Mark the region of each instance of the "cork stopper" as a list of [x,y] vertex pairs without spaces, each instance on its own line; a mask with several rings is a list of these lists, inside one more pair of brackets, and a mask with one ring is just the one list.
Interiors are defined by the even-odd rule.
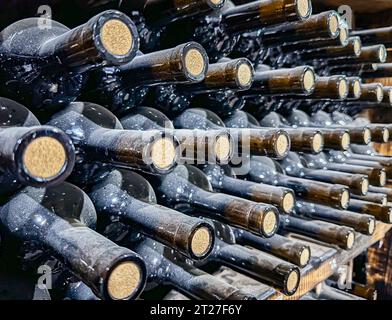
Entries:
[[131,297],[133,294],[139,287],[141,279],[142,278],[140,269],[138,265],[132,262],[123,262],[113,269],[108,279],[107,288],[108,292],[112,299],[117,300],[125,300]]
[[60,173],[67,161],[67,154],[62,144],[54,138],[45,136],[47,137],[40,137],[31,141],[24,151],[23,160],[24,168],[30,176],[40,179],[49,179],[55,177]]
[[301,18],[305,18],[305,17],[309,16],[311,7],[309,1],[310,0],[297,0],[297,11],[299,15]]
[[381,204],[384,206],[386,206],[388,202],[386,194],[385,197],[382,198],[382,200]]
[[350,137],[349,133],[345,132],[342,137],[341,141],[341,145],[343,150],[348,150],[350,145]]
[[381,186],[385,186],[386,184],[387,179],[386,177],[386,173],[385,171],[381,171],[380,176],[380,184]]
[[240,64],[237,70],[237,75],[238,83],[242,86],[248,86],[251,82],[253,77],[252,74],[252,70],[250,66],[246,63],[241,63],[243,64]]
[[389,130],[386,128],[384,128],[382,132],[383,140],[385,143],[389,141]]
[[303,79],[303,84],[304,88],[307,92],[311,92],[314,87],[315,83],[315,77],[314,72],[310,69],[309,69],[305,71]]
[[324,144],[324,139],[322,134],[321,133],[317,133],[313,136],[312,143],[312,148],[315,153],[320,153],[322,151]]
[[231,142],[229,137],[225,135],[222,135],[217,138],[215,145],[214,150],[216,157],[219,161],[223,161],[228,160],[231,154]]
[[353,46],[354,50],[354,54],[358,57],[361,53],[361,51],[362,47],[361,42],[359,38],[355,38],[354,41]]
[[154,141],[151,147],[151,159],[154,165],[159,169],[165,170],[171,168],[176,159],[176,149],[172,139],[166,138],[161,138],[156,141]]
[[348,249],[352,249],[355,241],[355,237],[354,232],[350,231],[348,235],[347,236],[346,248]]
[[111,19],[104,24],[101,31],[101,37],[102,43],[104,47],[110,54],[118,56],[122,56],[126,55],[130,52],[133,47],[133,36],[130,29],[127,24],[117,19]]
[[367,194],[367,193],[369,189],[369,182],[368,178],[364,178],[362,181],[361,188],[361,192],[363,195]]
[[350,195],[348,190],[344,190],[341,196],[341,207],[343,208],[347,208],[348,205],[350,200]]
[[185,67],[189,73],[190,74],[195,77],[198,77],[204,72],[205,68],[205,60],[202,54],[199,50],[193,48],[186,52],[185,57]]
[[294,271],[291,271],[287,279],[286,287],[287,291],[291,293],[295,291],[298,286],[299,278],[299,276],[297,272],[293,270]]
[[381,45],[379,49],[379,59],[381,63],[384,63],[386,61],[387,55],[387,51],[385,46],[383,45]]
[[275,231],[278,223],[276,215],[274,211],[267,211],[264,216],[262,225],[263,231],[263,233],[269,236],[273,234]]
[[191,249],[194,255],[198,257],[203,257],[210,249],[212,241],[211,240],[211,234],[208,228],[202,227],[197,230],[193,235],[191,242]]
[[336,34],[338,32],[339,28],[339,20],[338,16],[334,14],[335,15],[331,15],[329,21],[328,26],[329,24],[329,30],[331,34]]
[[383,100],[383,90],[381,86],[377,86],[376,91],[377,101],[380,102]]
[[[339,36],[340,42],[342,45],[346,44],[346,43],[348,39],[348,32],[347,28],[343,27],[341,29],[340,27],[340,32]],[[355,49],[355,43],[354,45],[354,51]]]
[[353,86],[353,90],[354,96],[355,98],[359,98],[361,95],[361,85],[359,80],[355,80]]
[[304,248],[301,253],[300,256],[300,265],[303,266],[307,265],[310,259],[311,254],[309,248],[305,247]]
[[343,99],[347,97],[348,92],[348,88],[347,81],[345,79],[341,79],[339,82],[338,86],[338,90],[340,99]]
[[371,235],[374,233],[376,225],[375,226],[375,221],[376,220],[372,219],[369,221],[368,230],[368,234]]
[[290,192],[289,192],[284,195],[282,206],[285,213],[289,213],[292,212],[293,209],[295,204],[295,200],[294,195]]
[[289,147],[290,144],[289,139],[286,135],[280,133],[276,141],[276,151],[278,156],[281,157],[285,155],[288,151]]

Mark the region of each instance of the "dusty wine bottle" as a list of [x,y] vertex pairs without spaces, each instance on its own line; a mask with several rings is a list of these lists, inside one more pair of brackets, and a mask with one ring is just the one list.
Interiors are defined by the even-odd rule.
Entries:
[[376,203],[381,205],[386,206],[388,202],[387,195],[383,193],[378,193],[368,192],[367,194],[362,196],[356,195],[352,195],[352,198],[364,201]]
[[[28,187],[12,197],[9,201],[0,208],[0,220],[7,231],[25,241],[36,241],[42,246],[48,248],[58,257],[85,283],[93,290],[95,294],[104,299],[123,300],[135,299],[144,288],[146,275],[145,265],[141,257],[130,250],[117,245],[91,229],[87,225],[95,226],[96,216],[94,207],[91,201],[84,192],[69,183],[64,183],[57,186],[41,189]],[[14,210],[25,213],[21,216],[15,215]]]
[[356,77],[347,77],[348,82],[349,86],[349,93],[347,98],[349,99],[353,99],[355,100],[360,98],[362,94],[361,79],[362,78]]
[[[0,46],[2,69],[0,73],[0,79],[5,84],[2,88],[3,93],[23,102],[30,107],[39,108],[49,107],[55,105],[64,105],[75,100],[80,94],[89,71],[109,64],[116,65],[128,62],[134,58],[138,49],[138,37],[135,25],[126,15],[117,11],[111,10],[100,13],[86,23],[72,30],[53,20],[51,28],[40,28],[39,18],[32,18],[16,22],[1,32],[2,42]],[[29,64],[32,68],[22,68]],[[31,70],[36,70],[32,75]]]
[[392,202],[392,190],[388,188],[383,187],[369,186],[369,191],[371,192],[385,194],[387,197],[388,202]]
[[392,28],[390,27],[386,27],[382,28],[367,29],[361,30],[355,30],[351,31],[351,35],[362,37],[361,38],[364,44],[369,45],[376,45],[380,43],[388,44],[388,45],[392,43],[392,39],[391,34]]
[[157,130],[144,131],[130,130],[124,130],[118,119],[104,107],[91,103],[75,102],[68,105],[65,109],[54,115],[49,123],[64,130],[70,136],[79,152],[79,156],[86,162],[98,162],[121,165],[150,172],[160,173],[164,174],[172,170],[176,163],[179,151],[177,139],[167,133]]
[[354,57],[347,57],[343,59],[339,59],[331,61],[330,64],[335,65],[333,66],[340,65],[356,65],[360,64],[379,63],[385,63],[387,58],[388,53],[386,47],[382,44],[383,45],[367,46],[362,46],[361,50],[359,55]]
[[376,221],[374,217],[370,215],[363,214],[359,214],[355,212],[339,210],[334,209],[330,207],[313,203],[300,201],[302,202],[297,202],[295,210],[296,214],[305,217],[312,219],[324,221],[353,228],[356,231],[367,235],[371,235],[375,232]]
[[350,202],[348,209],[352,211],[358,212],[374,216],[376,219],[385,223],[391,224],[392,222],[392,207],[388,206],[384,206],[379,204],[353,199]]
[[290,262],[302,268],[306,266],[309,262],[311,257],[311,248],[305,244],[277,234],[270,238],[266,239],[261,238],[243,230],[233,228],[235,236],[236,243],[246,246],[250,246],[256,249],[269,253],[282,259]]
[[180,165],[171,173],[165,176],[160,176],[151,177],[150,181],[162,202],[169,206],[183,212],[199,215],[206,215],[234,226],[245,229],[262,236],[271,237],[276,231],[279,218],[278,210],[273,206],[255,202],[226,194],[213,192],[213,189],[206,175],[200,170],[195,167],[187,165]]
[[295,204],[295,197],[294,193],[291,189],[273,186],[261,183],[256,183],[236,178],[233,169],[229,166],[207,165],[203,170],[208,177],[211,184],[214,189],[224,193],[233,195],[251,200],[256,202],[260,202],[274,205],[284,213],[288,214],[292,212]]
[[200,219],[191,217],[171,209],[161,206],[156,203],[156,196],[149,182],[141,176],[128,170],[116,169],[111,171],[98,174],[100,178],[93,186],[89,195],[96,209],[99,214],[119,217],[139,230],[148,237],[158,241],[167,246],[184,254],[194,260],[203,259],[211,252],[214,242],[214,232],[211,225]]
[[311,237],[317,240],[323,241],[323,242],[336,245],[346,250],[350,250],[353,248],[355,241],[355,233],[353,229],[348,227],[335,225],[335,224],[317,220],[306,220],[295,217],[289,216],[285,216],[281,221],[281,226],[282,230],[288,231]]

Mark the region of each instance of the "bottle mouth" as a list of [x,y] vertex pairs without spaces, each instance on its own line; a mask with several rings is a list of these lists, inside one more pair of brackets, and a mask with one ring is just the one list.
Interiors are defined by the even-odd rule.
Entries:
[[368,193],[369,187],[369,179],[367,177],[363,177],[361,185],[361,191],[362,195],[366,195]]
[[119,11],[113,10],[108,10],[99,15],[97,22],[94,27],[96,35],[94,39],[98,49],[101,49],[101,52],[106,60],[115,65],[119,65],[131,61],[136,55],[139,48],[139,36],[135,25],[129,17]]
[[300,252],[299,257],[299,262],[301,267],[305,267],[309,262],[311,257],[311,252],[309,247],[304,246]]
[[386,61],[387,57],[388,54],[385,46],[383,45],[381,45],[379,49],[378,55],[380,63],[384,63]]
[[376,88],[376,92],[377,102],[380,102],[378,103],[382,102],[383,98],[383,90],[381,86],[382,85],[378,85]]
[[338,36],[339,32],[339,17],[337,13],[336,12],[332,12],[329,17],[328,22],[328,29],[330,34],[332,38],[336,38]]
[[367,230],[368,235],[373,235],[376,227],[376,222],[374,218],[369,218],[368,225],[368,232]]
[[293,268],[288,274],[285,280],[285,293],[288,295],[292,295],[297,291],[300,281],[300,273],[298,269],[297,268]]
[[353,248],[355,241],[355,234],[354,232],[350,230],[350,232],[349,230],[346,236],[346,240],[345,247],[347,250],[351,250]]
[[354,38],[353,43],[354,53],[356,57],[359,57],[361,53],[362,49],[362,45],[361,41],[359,37],[355,37],[357,38]]
[[340,79],[338,83],[338,88],[339,98],[342,100],[347,98],[348,94],[348,84],[346,79]]
[[203,47],[195,42],[192,42],[185,46],[184,51],[182,57],[183,67],[187,74],[190,79],[196,81],[201,81],[205,78],[208,68],[208,57]]
[[279,221],[278,214],[276,211],[272,210],[267,210],[263,216],[263,218],[261,226],[261,233],[266,237],[272,237],[276,232],[278,227]]
[[213,249],[214,241],[214,236],[213,229],[209,226],[205,225],[201,225],[194,230],[191,235],[190,246],[190,251],[193,258],[198,259],[203,259],[207,257]]
[[284,196],[282,202],[282,207],[285,213],[289,214],[290,213],[293,211],[295,204],[295,197],[293,193],[291,192],[287,192]]
[[149,153],[151,162],[157,172],[163,173],[167,173],[173,169],[177,162],[179,155],[179,149],[177,141],[172,137],[164,136],[160,136],[162,137],[157,138],[150,144]]
[[106,291],[109,298],[113,300],[129,300],[137,296],[140,292],[142,288],[145,277],[145,271],[141,269],[140,264],[128,259],[124,259],[113,266],[109,272],[106,279]]
[[213,9],[217,9],[221,8],[225,4],[226,0],[206,0],[207,4]]
[[363,140],[364,144],[368,145],[371,142],[372,138],[371,130],[369,128],[365,127],[363,131]]
[[278,132],[280,133],[277,133],[275,141],[275,149],[276,155],[278,158],[282,158],[286,156],[290,150],[291,143],[288,134],[283,132]]
[[340,202],[341,208],[346,209],[347,209],[349,204],[350,198],[350,194],[348,190],[343,190],[342,194],[341,192]]
[[241,62],[237,65],[236,76],[237,84],[243,89],[249,88],[252,85],[254,76],[254,70],[252,64],[248,61],[244,59],[241,59]]
[[346,151],[347,149],[348,151],[351,142],[349,133],[348,132],[344,132],[341,138],[341,144],[342,150]]
[[230,160],[232,156],[234,151],[231,137],[228,134],[224,133],[217,136],[214,146],[214,152],[216,160],[220,163],[226,163]]
[[387,178],[386,173],[384,169],[382,169],[380,173],[380,186],[385,186],[386,184]]
[[313,153],[319,153],[323,150],[324,144],[324,140],[323,136],[320,132],[316,132],[312,139],[312,147]]
[[340,32],[339,36],[340,42],[342,46],[346,46],[347,45],[349,36],[348,37],[348,32],[347,28],[343,27],[340,28]]
[[356,99],[360,98],[362,92],[361,88],[361,84],[359,80],[354,80],[353,89],[354,96]]
[[389,130],[387,128],[383,128],[382,133],[383,141],[384,143],[388,142],[390,137],[389,134]]
[[385,206],[389,203],[388,202],[386,194],[385,196],[383,196],[381,201],[381,205]]
[[47,186],[58,183],[65,180],[69,175],[73,169],[75,161],[75,149],[69,137],[59,130],[51,127],[41,127],[37,130],[33,129],[24,136],[20,141],[15,150],[15,157],[17,164],[19,174],[22,182],[37,187]]
[[307,94],[311,94],[314,91],[315,87],[315,75],[314,71],[310,68],[307,68],[303,75],[303,87]]
[[300,19],[301,20],[305,20],[311,16],[312,12],[312,8],[311,1],[309,0],[297,0],[296,3],[296,10],[297,14]]

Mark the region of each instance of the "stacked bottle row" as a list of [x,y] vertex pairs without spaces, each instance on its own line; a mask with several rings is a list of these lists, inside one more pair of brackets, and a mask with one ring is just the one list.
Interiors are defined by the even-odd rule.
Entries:
[[[2,252],[15,257],[17,268],[47,264],[60,265],[53,298],[126,300],[153,296],[167,285],[194,299],[257,299],[256,295],[214,276],[212,271],[223,264],[287,295],[294,295],[301,283],[301,270],[313,261],[311,249],[307,243],[291,237],[294,233],[345,250],[353,249],[357,236],[372,236],[379,222],[392,223],[391,191],[384,187],[392,176],[391,159],[378,154],[370,142],[388,143],[392,125],[371,123],[366,118],[350,117],[363,108],[391,105],[392,90],[377,83],[362,83],[357,73],[336,75],[342,59],[354,67],[373,61],[375,48],[360,47],[360,35],[350,38],[341,18],[334,11],[313,15],[310,0],[236,1],[160,1],[121,2],[123,12],[103,9],[117,7],[117,1],[106,1],[104,5],[74,1],[80,8],[78,15],[62,16],[73,29],[51,20],[51,28],[42,28],[42,18],[32,18],[11,24],[1,32],[0,55],[0,142],[0,227]],[[48,1],[54,11],[68,6],[62,1]],[[30,4],[20,9],[20,14],[30,16]],[[379,56],[386,56],[385,46],[377,45]],[[350,47],[360,53],[348,60]]]

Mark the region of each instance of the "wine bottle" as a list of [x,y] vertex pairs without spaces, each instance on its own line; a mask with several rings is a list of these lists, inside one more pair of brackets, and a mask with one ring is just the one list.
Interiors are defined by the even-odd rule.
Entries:
[[356,65],[360,64],[379,63],[386,63],[388,53],[386,47],[382,44],[378,45],[370,46],[362,46],[360,53],[358,56],[341,59],[337,59],[330,62],[330,64],[334,66],[341,65]]
[[364,44],[369,45],[375,45],[381,43],[388,44],[388,45],[392,42],[391,33],[391,27],[385,27],[381,28],[368,29],[358,30],[353,30],[350,35],[360,36]]
[[230,159],[233,153],[234,147],[231,137],[226,130],[200,130],[174,129],[173,123],[161,112],[155,109],[147,107],[139,107],[132,110],[128,115],[120,120],[125,130],[165,130],[178,138],[181,149],[181,161],[190,164],[210,162],[215,163],[227,163]]
[[301,201],[297,203],[295,210],[296,214],[307,218],[324,221],[353,228],[356,231],[367,235],[371,235],[375,232],[376,221],[374,217],[370,215],[363,214],[359,214],[355,212],[339,210],[334,209],[330,207],[313,203]]
[[[15,195],[0,208],[0,222],[7,231],[25,241],[34,241],[39,243],[42,247],[50,249],[56,257],[60,258],[68,267],[102,299],[123,300],[135,299],[143,289],[145,282],[146,275],[145,265],[141,257],[130,250],[117,245],[91,229],[87,225],[94,226],[96,219],[95,209],[91,201],[84,192],[69,183],[64,183],[57,186],[43,189],[27,187]],[[15,216],[15,210],[24,214]]]
[[329,205],[334,207],[346,209],[350,198],[348,188],[344,186],[331,184],[294,177],[286,176],[282,167],[271,159],[264,157],[252,156],[250,162],[250,169],[248,176],[251,181],[281,186],[293,189],[297,197],[318,203]]
[[353,199],[350,202],[348,209],[352,211],[358,212],[374,216],[376,219],[385,223],[391,224],[392,222],[392,208],[389,206],[384,206],[379,204]]
[[258,250],[269,253],[282,259],[292,263],[302,268],[306,266],[309,262],[311,258],[311,248],[305,244],[277,234],[270,238],[266,239],[256,236],[246,231],[235,228],[233,228],[235,236],[236,243],[246,246],[250,246]]
[[352,195],[352,198],[364,201],[371,202],[386,206],[388,202],[387,195],[383,193],[378,193],[368,192],[367,194],[362,196],[356,195]]
[[362,94],[361,79],[362,78],[356,77],[347,77],[348,82],[349,86],[349,93],[347,98],[356,100],[360,98]]
[[[277,129],[272,130],[264,128],[258,129],[247,129],[232,128],[228,129],[234,140],[238,145],[238,151],[241,155],[248,148],[251,154],[262,155],[267,155],[279,158],[286,156],[290,148],[290,139],[288,135],[285,131]],[[199,108],[186,109],[182,114],[175,118],[174,123],[175,127],[187,129],[200,129],[204,130],[219,129],[225,128],[224,122],[215,114],[211,111]]]
[[100,300],[93,292],[90,288],[83,283],[84,282],[78,281],[80,282],[74,282],[67,284],[67,286],[65,294],[65,300],[87,301],[93,301]]
[[195,167],[187,165],[180,165],[171,173],[165,176],[153,176],[149,179],[158,195],[161,202],[170,207],[183,212],[198,215],[196,216],[205,215],[237,227],[248,230],[256,234],[266,237],[271,237],[276,231],[279,218],[278,210],[273,206],[255,202],[226,194],[214,192],[212,187],[206,175],[200,170]]
[[147,266],[148,280],[151,285],[167,284],[177,289],[189,297],[201,300],[255,300],[254,296],[235,287],[195,267],[190,263],[182,258],[173,251],[161,244],[148,239],[146,239],[132,246],[132,247],[146,262]]
[[39,187],[51,186],[62,182],[70,175],[73,169],[75,161],[75,149],[69,137],[59,129],[48,126],[41,126],[36,117],[26,108],[22,105],[14,101],[4,98],[0,98],[0,161],[0,193],[3,195],[14,192],[21,185],[27,185]]
[[321,152],[324,146],[324,139],[322,134],[319,130],[311,128],[292,128],[285,123],[268,121],[268,116],[264,118],[259,122],[249,113],[239,110],[238,110],[224,120],[227,127],[238,128],[243,128],[260,129],[263,127],[273,127],[282,129],[289,134],[291,142],[291,150],[296,151],[309,151],[313,153],[317,153]]
[[382,84],[378,83],[370,83],[366,84],[362,84],[361,87],[362,93],[360,99],[359,97],[359,101],[370,102],[374,102],[381,103],[383,99],[384,94],[383,92],[383,88]]
[[214,241],[214,232],[212,226],[200,219],[187,216],[174,210],[161,206],[156,203],[156,196],[151,186],[148,181],[139,175],[128,170],[119,169],[115,169],[111,171],[98,174],[99,180],[93,186],[89,195],[95,206],[98,213],[103,215],[119,217],[125,223],[135,227],[148,237],[158,241],[167,246],[184,254],[193,259],[203,259],[211,252]]
[[334,288],[331,287],[324,284],[321,289],[317,294],[318,299],[321,300],[364,300],[364,299],[341,290]]
[[315,83],[315,87],[313,93],[306,97],[306,99],[317,99],[340,100],[344,100],[347,98],[349,89],[346,77],[341,75],[335,75],[337,76],[323,77],[317,77]]
[[369,191],[374,193],[378,193],[385,194],[387,197],[387,202],[392,202],[392,190],[390,188],[380,187],[373,186],[369,186]]
[[101,106],[91,103],[75,102],[70,104],[60,112],[54,115],[49,123],[63,130],[70,136],[79,152],[80,161],[89,162],[100,162],[108,164],[115,164],[152,172],[164,174],[172,170],[176,163],[178,156],[178,143],[177,139],[167,133],[157,130],[151,131],[124,130],[118,119],[109,111]]
[[254,201],[273,205],[280,209],[281,212],[288,214],[292,212],[295,204],[295,197],[294,193],[291,189],[273,186],[261,183],[256,183],[236,178],[233,169],[227,165],[222,166],[214,165],[207,165],[203,170],[208,177],[213,188],[218,191]]
[[[3,84],[1,91],[4,95],[12,97],[31,107],[42,109],[59,105],[63,106],[75,100],[80,94],[89,72],[94,69],[107,65],[117,65],[128,62],[134,58],[138,49],[138,37],[135,25],[126,15],[117,11],[110,10],[101,13],[91,19],[86,23],[71,30],[59,23],[51,20],[52,28],[40,28],[39,18],[32,18],[14,23],[0,33],[2,40],[0,47],[1,56],[0,61],[3,67],[0,73],[0,79]],[[24,68],[27,64],[31,68]]]
[[194,42],[188,42],[172,48],[145,54],[140,53],[130,62],[115,67],[109,66],[97,70],[91,73],[82,98],[86,101],[93,102],[104,106],[119,115],[124,115],[133,108],[141,104],[151,88],[160,84],[168,85],[186,83],[196,83],[202,81],[206,75],[208,67],[208,58],[204,49],[198,44]]
[[355,241],[355,231],[351,228],[317,220],[307,220],[291,216],[285,216],[285,218],[281,220],[281,226],[282,230],[297,233],[301,235],[307,236],[317,240],[322,241],[329,244],[333,244],[338,246],[346,250],[350,250],[353,248]]

